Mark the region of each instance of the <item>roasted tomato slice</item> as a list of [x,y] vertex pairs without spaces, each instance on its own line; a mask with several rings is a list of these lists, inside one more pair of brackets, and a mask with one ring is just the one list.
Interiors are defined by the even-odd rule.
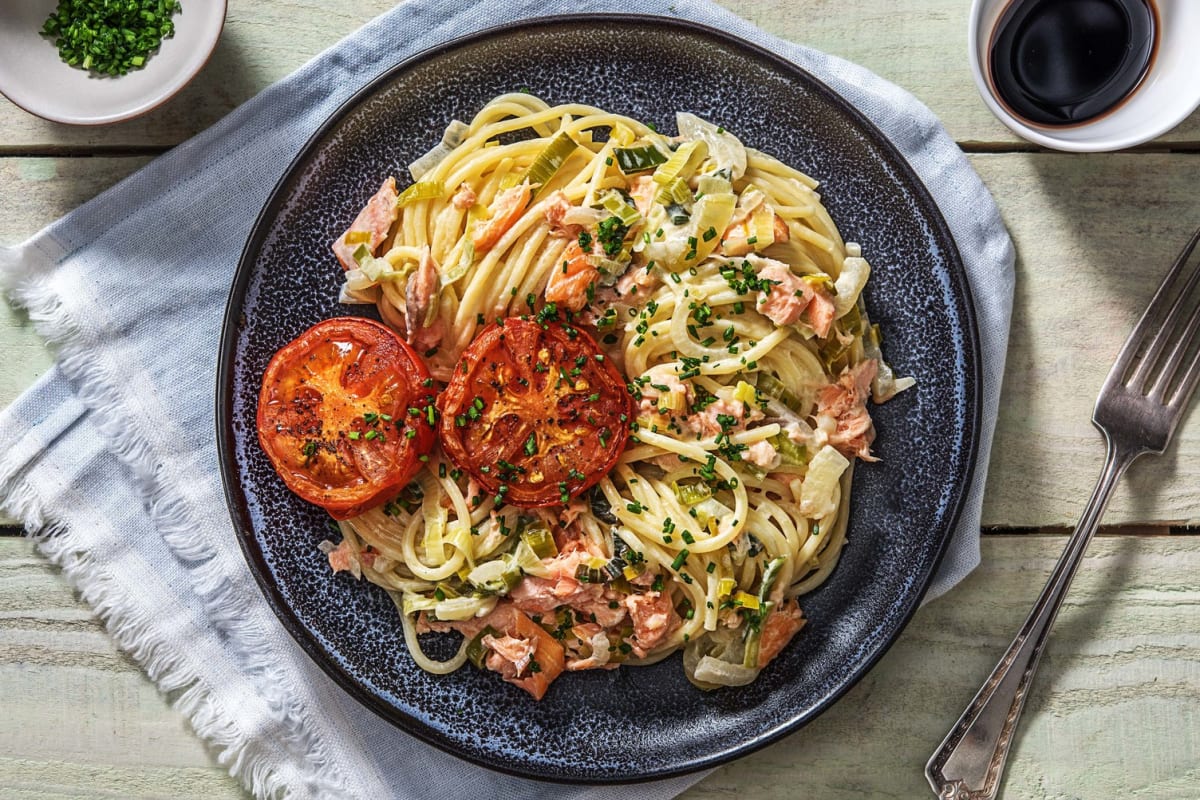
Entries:
[[256,415],[260,445],[289,489],[305,500],[325,508],[336,519],[347,519],[390,499],[416,475],[436,441],[434,392],[427,368],[411,348],[390,329],[369,319],[345,317],[320,322],[274,354],[265,372]]
[[556,322],[540,323],[519,318],[509,318],[486,327],[467,348],[439,400],[441,415],[439,434],[444,452],[458,467],[468,472],[486,492],[500,497],[504,502],[526,508],[562,504],[598,482],[611,468],[624,449],[633,404],[622,377],[585,332]]

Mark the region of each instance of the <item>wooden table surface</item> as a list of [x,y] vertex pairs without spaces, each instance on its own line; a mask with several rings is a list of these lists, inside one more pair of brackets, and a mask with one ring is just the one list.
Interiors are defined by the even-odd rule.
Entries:
[[[1043,151],[1015,138],[990,115],[975,91],[966,56],[967,0],[740,0],[723,4],[772,33],[857,61],[912,92],[938,114],[995,196],[1017,247],[1017,287],[1006,374],[984,508],[983,564],[955,590],[922,610],[877,667],[830,711],[792,737],[713,773],[684,796],[691,798],[916,798],[931,796],[922,774],[924,763],[1012,637],[1044,582],[1099,473],[1104,448],[1089,419],[1094,398],[1118,348],[1176,252],[1200,219],[1200,114],[1150,145],[1116,154],[1070,155]],[[1200,789],[1200,538],[1193,527],[1200,516],[1200,414],[1192,413],[1168,454],[1136,463],[1118,490],[1054,631],[1011,757],[1003,794],[1009,798],[1198,798]],[[108,797],[247,798],[130,658],[115,649],[98,620],[9,520],[0,542],[0,796],[7,798]],[[169,104],[137,120],[102,128],[73,128],[41,121],[0,99],[0,244],[14,244],[211,123],[391,5],[390,0],[232,0],[221,44],[200,77]],[[52,359],[22,311],[0,308],[0,405],[6,404],[50,366]]]

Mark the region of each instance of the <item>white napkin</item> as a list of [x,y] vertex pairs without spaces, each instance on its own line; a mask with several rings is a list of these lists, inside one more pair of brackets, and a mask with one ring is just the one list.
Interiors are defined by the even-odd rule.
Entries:
[[[249,227],[281,173],[313,130],[348,97],[396,61],[450,39],[515,19],[572,11],[628,11],[628,4],[609,0],[586,3],[470,0],[410,0],[380,17],[222,120],[0,258],[0,273],[13,300],[28,309],[43,336],[58,345],[57,366],[0,416],[0,489],[6,511],[20,518],[108,626],[110,633],[164,691],[181,691],[176,704],[235,775],[259,797],[332,798],[528,797],[647,798],[674,796],[701,775],[621,788],[568,787],[530,782],[472,766],[401,733],[350,698],[307,658],[272,614],[242,559],[222,497],[214,438],[215,354],[225,297]],[[977,565],[980,508],[1005,354],[1013,285],[1012,247],[990,196],[936,118],[912,96],[854,64],[773,38],[708,1],[640,3],[637,11],[678,16],[728,31],[791,59],[847,98],[887,134],[915,168],[945,215],[969,273],[982,339],[984,414],[975,480],[957,531],[928,596],[941,594]]]

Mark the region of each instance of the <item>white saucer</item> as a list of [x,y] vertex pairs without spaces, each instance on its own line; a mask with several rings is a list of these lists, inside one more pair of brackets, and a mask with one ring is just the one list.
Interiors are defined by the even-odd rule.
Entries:
[[1121,105],[1093,120],[1073,126],[1044,126],[1016,117],[995,95],[986,71],[992,32],[1012,0],[973,0],[968,33],[968,53],[976,85],[984,102],[998,119],[1024,139],[1053,149],[1081,152],[1118,150],[1146,142],[1170,130],[1190,115],[1200,104],[1200,60],[1197,56],[1197,42],[1200,38],[1200,3],[1195,0],[1154,0],[1159,34],[1156,54],[1142,83]]
[[62,61],[52,39],[39,34],[44,22],[57,6],[56,0],[3,0],[0,9],[0,93],[25,110],[52,121],[82,125],[98,125],[131,118],[147,112],[176,94],[206,63],[219,38],[225,20],[226,0],[182,0],[182,10],[175,15],[175,37],[164,40],[159,50],[148,57],[145,67],[116,78],[94,76],[87,71],[69,66]]

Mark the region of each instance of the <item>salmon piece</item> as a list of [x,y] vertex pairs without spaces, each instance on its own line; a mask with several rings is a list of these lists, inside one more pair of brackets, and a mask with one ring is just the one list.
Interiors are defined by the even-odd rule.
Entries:
[[456,208],[463,210],[471,208],[477,201],[477,194],[468,183],[462,182],[451,199],[452,205]]
[[866,461],[876,461],[869,451],[875,435],[872,421],[866,408],[866,400],[869,395],[871,384],[878,372],[878,363],[873,359],[868,359],[843,370],[837,382],[823,387],[817,394],[817,416],[827,416],[836,420],[836,429],[829,434],[829,444],[848,457],[856,456]]
[[571,608],[586,619],[594,622],[606,628],[610,628],[620,623],[625,618],[625,609],[619,605],[613,609],[602,584],[582,583],[571,576],[563,575],[557,578],[550,579],[527,575],[509,594],[515,607],[527,613],[544,615],[552,613],[563,607]]
[[563,190],[556,190],[546,200],[544,204],[543,215],[553,234],[561,237],[574,239],[586,228],[595,226],[610,215],[604,210],[572,204]]
[[517,608],[530,613],[548,613],[563,605],[569,605],[590,590],[598,590],[602,587],[582,583],[575,578],[578,567],[593,556],[582,547],[573,547],[572,543],[564,546],[555,557],[542,560],[548,577],[541,577],[528,575],[508,594]]
[[495,197],[489,207],[489,218],[476,223],[471,235],[473,245],[477,253],[489,250],[497,244],[502,237],[516,222],[523,214],[532,197],[532,189],[528,181],[500,192]]
[[547,571],[547,577],[526,575],[520,583],[510,591],[509,596],[516,608],[531,614],[549,614],[563,607],[569,607],[588,620],[595,622],[605,628],[612,628],[625,619],[625,611],[618,601],[616,609],[612,607],[612,601],[621,597],[603,584],[581,582],[575,578],[578,567],[597,555],[587,550],[582,541],[574,540],[560,544],[560,553],[552,559],[543,560],[543,565]]
[[771,259],[764,259],[765,265],[757,272],[760,279],[771,281],[772,285],[766,290],[760,290],[756,309],[779,326],[796,324],[807,310],[809,324],[820,338],[827,337],[834,321],[835,307],[832,297],[823,289],[819,289],[791,272],[787,265]]
[[747,406],[744,402],[718,397],[718,399],[710,403],[702,410],[687,417],[686,422],[693,432],[703,437],[715,436],[724,430],[718,420],[718,416],[727,416],[735,418],[730,430],[739,430],[748,422],[758,421],[765,416],[758,408]]
[[444,333],[444,327],[436,316],[427,327],[425,321],[430,312],[436,313],[435,307],[440,287],[440,276],[438,267],[427,244],[422,250],[420,262],[417,270],[410,275],[406,287],[406,307],[405,311],[406,339],[419,353],[423,353],[439,344]]
[[528,616],[507,602],[501,602],[486,616],[457,621],[430,620],[424,612],[418,616],[416,628],[418,633],[457,631],[470,641],[490,627],[502,635],[485,634],[480,641],[489,652],[484,661],[485,667],[500,674],[503,679],[525,690],[538,701],[543,697],[548,687],[565,669],[565,654],[563,646]]
[[349,244],[346,240],[348,234],[361,232],[370,233],[370,240],[367,244],[373,256],[386,238],[398,215],[396,186],[394,177],[389,176],[360,212],[347,231],[334,241],[332,248],[334,253],[345,270],[356,268],[357,264],[352,255],[360,244]]
[[361,578],[361,567],[360,554],[353,549],[349,540],[343,539],[334,549],[330,550],[327,556],[330,567],[335,574],[341,571],[349,571],[356,578]]
[[636,656],[642,657],[665,640],[682,622],[675,610],[670,595],[652,591],[643,594],[630,594],[625,599],[625,605],[629,612],[634,630],[630,643]]
[[741,454],[742,460],[765,471],[769,471],[779,466],[780,458],[775,447],[770,442],[763,440],[750,445]]
[[506,635],[498,637],[488,634],[482,637],[481,644],[490,651],[484,662],[487,668],[500,673],[505,680],[511,680],[522,676],[528,668],[534,656],[535,646],[530,640]]
[[[659,401],[664,396],[668,397],[666,405],[676,409],[673,413],[685,416],[688,406],[694,398],[694,391],[689,384],[685,384],[679,379],[676,366],[668,363],[652,366],[644,375],[649,379],[641,389],[642,393],[641,408],[644,412],[658,413]],[[665,392],[657,387],[666,387]]]
[[566,536],[568,531],[558,524],[558,516],[553,512],[549,512],[552,516],[552,520],[547,523],[555,535],[556,545],[559,549],[559,554],[545,564],[551,578],[566,578],[573,579],[579,566],[594,556],[604,557],[603,555],[592,552],[584,541]]
[[629,193],[633,199],[636,208],[643,218],[647,218],[652,208],[654,199],[659,188],[654,182],[651,175],[642,175],[631,179]]
[[758,277],[763,280],[770,281],[772,285],[766,290],[760,290],[756,309],[779,326],[796,324],[809,303],[805,293],[806,283],[793,273],[787,265],[773,260],[766,260],[765,265],[758,270]]
[[657,287],[660,282],[660,271],[637,266],[631,264],[616,282],[615,286],[618,296],[625,297],[632,293],[641,292],[648,293]]
[[571,238],[575,238],[583,227],[579,225],[566,223],[564,219],[573,207],[563,191],[557,190],[548,197],[543,213],[546,220],[554,233]]
[[545,292],[545,300],[572,311],[579,311],[588,301],[588,286],[594,286],[599,277],[599,271],[576,241],[572,241],[565,250],[561,259],[562,265],[551,270]]
[[786,222],[780,215],[775,214],[773,221],[774,244],[790,240],[790,231]]
[[523,613],[514,610],[512,624],[504,631],[509,637],[524,640],[532,644],[533,654],[527,666],[525,676],[516,675],[503,679],[525,690],[536,700],[542,699],[549,686],[565,669],[565,656],[563,646],[540,626]]
[[620,600],[626,596],[618,592],[605,590],[601,587],[594,584],[589,584],[601,589],[600,593],[596,594],[589,593],[573,604],[573,608],[587,619],[593,621],[606,629],[612,629],[623,623],[626,617],[626,611]]
[[541,614],[551,613],[560,606],[569,605],[571,601],[578,599],[585,586],[571,577],[562,577],[551,579],[526,575],[519,584],[510,591],[509,596],[517,608],[528,613]]
[[823,290],[815,289],[805,282],[806,287],[812,291],[807,310],[810,324],[816,334],[821,338],[827,338],[834,322],[836,309],[834,301],[830,295]]
[[759,646],[758,663],[759,668],[764,667],[779,654],[806,622],[797,601],[793,597],[777,605],[766,618],[763,624]]

